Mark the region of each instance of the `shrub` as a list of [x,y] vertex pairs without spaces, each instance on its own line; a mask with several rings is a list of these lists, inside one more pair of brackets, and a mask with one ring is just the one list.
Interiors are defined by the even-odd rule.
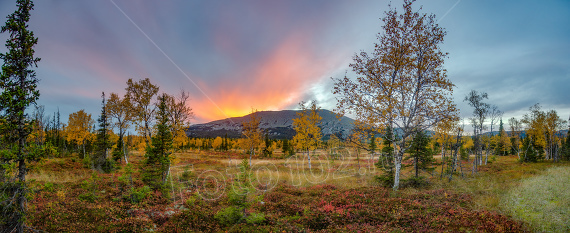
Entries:
[[463,161],[469,161],[469,157],[468,150],[464,148],[460,148],[460,159]]
[[83,167],[86,168],[92,168],[92,160],[91,160],[89,155],[87,153],[83,159],[82,158]]
[[114,170],[116,165],[115,161],[109,159],[105,159],[105,160],[102,165],[102,169],[105,173],[109,173]]
[[185,202],[187,208],[191,208],[195,205],[197,205],[201,204],[201,199],[202,199],[198,194],[194,193],[194,194],[188,197],[187,198]]
[[393,187],[394,183],[394,173],[389,171],[384,174],[376,176],[375,175],[375,179],[381,186],[386,187]]
[[189,181],[191,179],[192,175],[192,171],[186,170],[181,174],[180,179],[180,181]]
[[44,185],[44,189],[49,192],[53,192],[54,190],[54,184],[49,182],[46,182]]
[[100,179],[97,174],[96,172],[93,172],[91,176],[88,180],[83,181],[81,184],[81,188],[86,191],[88,192],[78,195],[78,198],[83,201],[93,202],[98,198],[95,194],[95,193],[97,186],[98,188],[97,183]]
[[78,198],[80,200],[89,202],[93,203],[98,197],[93,193],[91,192],[87,192],[89,193],[84,193],[79,195]]
[[226,226],[230,226],[236,224],[240,222],[243,216],[243,207],[231,206],[226,208],[225,208],[217,213],[215,214],[214,218],[222,225]]
[[151,190],[149,186],[144,186],[140,188],[131,188],[131,192],[130,197],[131,203],[138,203],[148,196],[147,195],[151,192]]
[[425,177],[421,176],[415,177],[415,176],[407,179],[403,179],[402,182],[401,186],[404,187],[405,187],[424,188],[429,186],[429,182],[428,181]]
[[257,225],[259,225],[265,222],[265,215],[262,213],[252,213],[245,219],[248,224]]

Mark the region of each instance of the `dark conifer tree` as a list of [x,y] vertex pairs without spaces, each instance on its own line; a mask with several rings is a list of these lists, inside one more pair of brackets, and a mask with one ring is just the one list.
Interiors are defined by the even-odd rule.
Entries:
[[395,137],[394,133],[392,128],[388,126],[383,136],[382,137],[384,146],[381,151],[382,152],[382,156],[376,164],[381,170],[382,168],[385,173],[377,177],[380,183],[387,187],[393,186],[394,182],[394,177],[395,173],[394,168],[394,152],[393,141]]
[[[562,159],[569,161],[570,161],[570,124],[568,129],[566,138],[563,144],[561,149]],[[569,119],[569,124],[570,122],[570,117]]]
[[0,115],[0,132],[2,144],[0,149],[0,229],[5,232],[22,232],[26,229],[24,221],[26,214],[26,199],[29,192],[26,181],[26,176],[28,169],[26,163],[32,161],[37,161],[43,155],[42,150],[36,145],[26,143],[27,136],[31,133],[33,122],[26,113],[29,106],[35,104],[40,94],[37,88],[38,82],[35,71],[31,68],[37,67],[40,58],[34,57],[34,47],[38,41],[33,32],[27,29],[30,18],[30,12],[34,6],[33,2],[29,0],[17,0],[17,11],[8,16],[5,25],[1,27],[0,33],[9,33],[6,41],[7,53],[0,53],[0,58],[4,62],[1,68],[0,79]]
[[105,100],[105,95],[103,91],[102,96],[102,109],[101,114],[98,119],[99,126],[97,130],[95,145],[94,161],[93,161],[95,169],[99,171],[110,172],[113,167],[112,163],[107,157],[108,152],[112,145],[109,138],[110,137],[109,133],[110,129],[110,123],[107,116]]
[[428,148],[429,143],[430,139],[424,131],[419,131],[415,136],[410,147],[409,151],[408,151],[410,155],[409,158],[413,159],[414,169],[415,173],[415,177],[418,178],[420,170],[432,170],[432,165],[434,160],[433,158],[433,154],[430,148]]
[[173,136],[172,135],[166,104],[167,98],[166,93],[158,97],[158,111],[156,117],[157,124],[156,125],[156,133],[151,138],[151,145],[147,146],[145,156],[144,164],[142,168],[143,172],[143,181],[154,189],[164,191],[164,187],[168,176],[170,165],[170,158],[172,151]]
[[283,139],[282,142],[282,151],[285,155],[289,150],[289,144],[287,139]]
[[263,150],[263,155],[266,157],[271,157],[273,152],[274,151],[270,150],[271,143],[272,143],[270,139],[269,138],[268,134],[265,134],[265,148]]

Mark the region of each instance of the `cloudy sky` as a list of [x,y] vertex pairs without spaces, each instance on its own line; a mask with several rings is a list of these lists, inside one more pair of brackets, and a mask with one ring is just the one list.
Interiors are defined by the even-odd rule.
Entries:
[[[372,51],[377,33],[381,32],[383,12],[388,9],[388,1],[311,0],[281,1],[196,1],[174,0],[157,1],[99,0],[43,0],[36,1],[29,27],[39,39],[35,54],[42,59],[37,70],[41,95],[39,104],[44,105],[47,113],[55,112],[59,108],[65,122],[70,113],[83,109],[97,117],[100,111],[101,91],[124,94],[127,80],[148,78],[160,87],[160,91],[174,94],[183,89],[191,93],[190,105],[196,116],[193,123],[201,123],[222,118],[247,114],[253,108],[260,110],[294,109],[300,101],[316,99],[323,108],[331,109],[335,106],[331,77],[354,76],[348,68],[354,54],[360,51]],[[466,93],[472,89],[488,92],[490,102],[505,112],[505,118],[522,116],[533,103],[540,103],[545,110],[556,109],[565,120],[570,116],[570,1],[422,0],[414,4],[416,9],[423,5],[422,12],[435,14],[448,33],[441,48],[450,54],[445,64],[450,79],[456,86],[453,96],[465,118],[473,111],[462,101]],[[15,1],[0,0],[0,15],[5,16],[15,11]],[[401,1],[393,1],[392,5],[400,7]],[[8,35],[0,34],[0,40],[5,41]],[[6,47],[0,47],[0,52],[6,52]]]

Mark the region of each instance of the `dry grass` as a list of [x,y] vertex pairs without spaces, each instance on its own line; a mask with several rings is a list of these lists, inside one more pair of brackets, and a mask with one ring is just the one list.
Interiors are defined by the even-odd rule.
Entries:
[[499,211],[511,215],[520,220],[526,222],[538,232],[570,232],[570,169],[567,163],[559,163],[545,162],[524,164],[517,162],[517,156],[500,157],[492,164],[481,166],[478,173],[471,175],[470,170],[465,173],[465,177],[461,179],[455,178],[451,181],[435,179],[432,188],[441,188],[469,194],[473,197],[473,208]]
[[29,180],[34,180],[38,182],[61,183],[76,182],[81,181],[90,177],[92,172],[85,170],[86,171],[81,171],[73,173],[65,172],[55,172],[51,171],[51,172],[40,171],[28,174],[26,177]]
[[549,168],[544,174],[524,180],[519,186],[509,191],[502,199],[504,208],[515,217],[527,222],[537,230],[544,232],[570,232],[570,169],[566,167]]
[[[567,163],[561,165],[548,162],[529,164],[518,163],[516,155],[508,157],[499,157],[492,164],[481,166],[480,172],[471,175],[471,162],[463,164],[464,177],[453,176],[453,181],[449,182],[446,177],[440,179],[438,174],[442,167],[437,167],[433,176],[425,173],[431,184],[430,189],[444,189],[459,193],[467,193],[473,197],[472,208],[484,210],[492,210],[510,214],[529,223],[539,231],[569,231],[570,205],[570,173]],[[374,176],[379,174],[379,169],[376,168],[368,155],[356,157],[354,153],[349,153],[336,160],[328,159],[323,152],[312,155],[310,170],[305,155],[283,159],[253,158],[251,171],[253,186],[271,188],[278,183],[282,182],[295,186],[307,187],[322,184],[331,184],[341,188],[354,188],[375,185]],[[230,161],[227,153],[203,151],[176,153],[171,172],[175,181],[186,171],[190,171],[192,175],[189,181],[198,184],[200,178],[207,178],[212,175],[230,185],[232,179],[241,173],[239,165],[247,155],[234,152],[229,153]],[[50,170],[40,170],[30,174],[27,178],[42,182],[58,183],[79,182],[90,177],[91,171],[87,169],[73,172]],[[129,159],[130,162],[140,163],[144,158],[142,153],[133,153]],[[410,167],[403,169],[401,178],[405,179],[414,175]],[[410,193],[426,191],[421,189],[406,188],[398,192]],[[63,160],[55,159],[49,163],[65,164]]]
[[[376,175],[376,169],[373,163],[361,157],[359,162],[355,157],[342,157],[336,160],[327,159],[321,152],[311,156],[311,168],[309,169],[308,159],[303,155],[299,155],[285,159],[276,159],[256,158],[252,159],[251,175],[255,178],[255,184],[266,185],[270,187],[279,182],[284,182],[291,185],[306,187],[321,184],[331,184],[342,187],[347,187],[352,188],[365,186],[371,183],[374,175]],[[239,165],[247,155],[231,154],[232,160],[228,159],[227,155],[213,155],[204,151],[181,153],[176,154],[176,163],[172,170],[172,175],[180,174],[185,170],[191,170],[197,178],[202,173],[208,173],[212,171],[217,171],[218,178],[228,178],[240,173]]]

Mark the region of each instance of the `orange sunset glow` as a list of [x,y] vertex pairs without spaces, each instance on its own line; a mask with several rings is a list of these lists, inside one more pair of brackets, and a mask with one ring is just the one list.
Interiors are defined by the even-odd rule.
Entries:
[[310,84],[327,77],[332,67],[340,65],[341,59],[319,57],[307,47],[306,37],[299,33],[285,40],[266,56],[268,57],[252,69],[240,74],[233,74],[237,77],[224,83],[216,83],[216,87],[206,86],[202,83],[200,88],[204,91],[207,96],[197,96],[192,99],[190,104],[195,111],[197,119],[209,121],[231,117],[242,116],[250,113],[254,108],[260,111],[267,110],[280,110],[289,106],[293,106],[302,100],[303,94]]

